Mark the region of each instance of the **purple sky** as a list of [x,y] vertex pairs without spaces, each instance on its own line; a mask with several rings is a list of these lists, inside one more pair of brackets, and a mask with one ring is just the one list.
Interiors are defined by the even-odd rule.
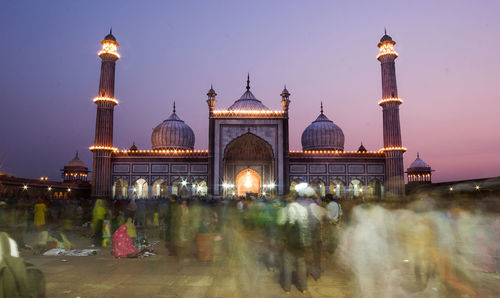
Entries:
[[140,149],[150,149],[151,129],[171,114],[172,101],[176,100],[178,115],[196,131],[196,149],[207,149],[208,130],[206,93],[212,82],[218,94],[217,108],[226,108],[244,93],[246,73],[250,71],[252,92],[271,109],[281,109],[279,95],[285,83],[292,94],[290,129],[291,149],[301,149],[300,136],[305,127],[318,116],[321,99],[327,116],[344,130],[346,150],[356,150],[362,140],[368,151],[382,148],[382,112],[377,104],[381,95],[380,70],[376,47],[385,27],[397,43],[396,48],[400,55],[396,63],[400,96],[404,101],[400,113],[404,145],[409,149],[404,158],[406,167],[415,159],[416,152],[435,169],[434,181],[441,181],[500,175],[500,32],[500,1],[449,1],[94,1],[2,1],[0,5],[0,96],[2,104],[0,111],[0,171],[23,177],[47,176],[58,180],[60,170],[79,150],[81,159],[90,167],[92,155],[87,149],[93,143],[96,107],[91,100],[97,95],[100,65],[97,54],[101,41],[111,26],[120,46],[121,59],[117,64],[115,95],[121,103],[115,110],[115,145],[120,148],[128,148],[134,140]]

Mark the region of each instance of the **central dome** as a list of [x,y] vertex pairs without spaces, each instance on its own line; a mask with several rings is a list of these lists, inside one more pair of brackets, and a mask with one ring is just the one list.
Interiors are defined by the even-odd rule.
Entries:
[[249,74],[247,80],[246,92],[227,109],[230,110],[247,110],[252,111],[269,110],[269,108],[264,105],[261,101],[256,98],[250,90],[250,83]]
[[344,150],[344,135],[340,127],[335,124],[330,120],[323,114],[323,108],[321,104],[321,112],[317,119],[308,126],[304,131],[302,135],[301,141],[303,150]]
[[193,130],[178,117],[175,111],[175,104],[174,102],[173,112],[168,119],[167,119],[160,124],[154,129],[151,137],[152,147],[153,150],[173,149],[194,149],[195,137]]

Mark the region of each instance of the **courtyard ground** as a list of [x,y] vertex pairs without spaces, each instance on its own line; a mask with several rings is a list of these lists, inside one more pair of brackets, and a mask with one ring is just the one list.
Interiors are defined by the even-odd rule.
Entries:
[[[257,235],[251,233],[243,235],[234,235],[237,253],[230,256],[219,254],[210,262],[197,261],[194,255],[182,260],[168,254],[163,242],[156,246],[158,255],[143,259],[113,259],[109,248],[102,249],[96,256],[86,257],[62,257],[34,256],[30,251],[23,251],[22,256],[40,268],[45,273],[47,292],[47,297],[356,297],[360,295],[357,281],[352,272],[335,264],[335,260],[324,258],[324,271],[321,278],[317,281],[309,277],[307,294],[302,294],[293,285],[291,293],[287,294],[283,291],[279,283],[279,271],[270,272],[263,263],[265,247],[264,241]],[[500,276],[493,274],[480,273],[480,284],[474,285],[480,297],[494,297],[500,293]],[[408,297],[457,297],[457,293],[434,288],[425,294],[421,292],[408,293]],[[81,248],[90,248],[90,240],[80,234],[71,233],[69,237]],[[25,239],[33,239],[36,235],[30,234]]]

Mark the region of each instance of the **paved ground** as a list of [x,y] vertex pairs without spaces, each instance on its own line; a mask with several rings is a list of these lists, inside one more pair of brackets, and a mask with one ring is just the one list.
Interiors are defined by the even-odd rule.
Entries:
[[[285,295],[278,282],[278,272],[269,272],[263,264],[261,251],[264,242],[259,237],[235,236],[237,253],[231,256],[218,256],[211,262],[199,262],[192,256],[183,261],[169,255],[162,242],[158,247],[158,255],[144,259],[112,259],[110,249],[102,249],[98,255],[90,257],[58,257],[34,256],[28,252],[24,252],[23,256],[39,267],[46,275],[47,297],[356,297],[360,295],[356,280],[349,271],[341,268],[325,258],[325,271],[319,281],[308,278],[308,293],[302,294],[294,287],[289,295]],[[500,278],[496,275],[484,274],[481,279],[481,285],[477,285],[481,297],[493,297],[500,292]],[[88,247],[91,241],[72,234],[73,241],[82,248]],[[439,291],[434,294],[431,290],[432,297],[457,297],[456,293]],[[412,293],[411,297],[428,297],[428,294]]]

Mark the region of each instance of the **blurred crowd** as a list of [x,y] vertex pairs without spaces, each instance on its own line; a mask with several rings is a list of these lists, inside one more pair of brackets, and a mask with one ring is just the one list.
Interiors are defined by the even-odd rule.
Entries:
[[198,197],[183,199],[174,196],[168,199],[142,200],[69,200],[39,201],[10,200],[0,202],[0,230],[8,233],[21,249],[27,247],[23,235],[30,232],[45,233],[55,241],[57,247],[68,249],[75,248],[64,232],[77,232],[91,239],[93,247],[110,247],[114,257],[138,257],[145,252],[144,248],[155,241],[165,245],[170,255],[176,256],[182,262],[189,262],[197,254],[199,260],[210,260],[217,254],[222,255],[232,266],[248,270],[250,250],[256,249],[263,257],[259,260],[272,272],[277,272],[281,286],[287,294],[294,284],[298,290],[304,293],[308,291],[307,278],[319,280],[329,266],[340,270],[356,281],[359,297],[400,297],[415,294],[436,297],[457,294],[473,297],[477,295],[478,272],[497,273],[499,267],[500,245],[500,220],[497,213],[486,213],[467,205],[452,204],[446,208],[438,207],[432,199],[421,199],[408,203],[373,203],[359,202],[355,204],[330,198],[285,197],[280,199],[261,198],[254,200],[237,199],[219,200]]

